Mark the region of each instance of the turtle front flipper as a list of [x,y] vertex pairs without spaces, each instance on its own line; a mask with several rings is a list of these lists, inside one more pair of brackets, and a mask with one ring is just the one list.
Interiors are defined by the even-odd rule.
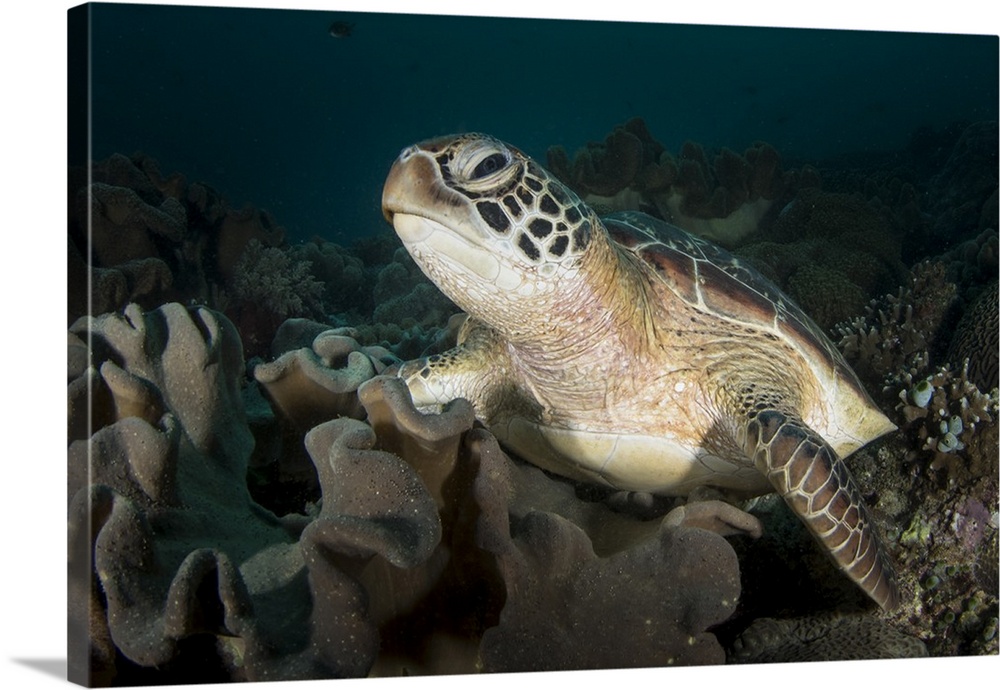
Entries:
[[395,376],[404,380],[409,390],[415,406],[422,412],[439,412],[443,405],[457,398],[465,398],[473,404],[480,419],[489,419],[497,405],[503,402],[496,399],[498,391],[504,390],[503,384],[508,376],[507,356],[502,342],[491,328],[470,317],[458,332],[458,345],[443,353],[408,361],[401,365]]
[[790,507],[828,551],[841,569],[885,610],[893,610],[899,602],[898,584],[891,560],[847,467],[830,446],[800,419],[777,410],[765,409],[752,416],[747,423],[744,449],[758,470],[764,474]]

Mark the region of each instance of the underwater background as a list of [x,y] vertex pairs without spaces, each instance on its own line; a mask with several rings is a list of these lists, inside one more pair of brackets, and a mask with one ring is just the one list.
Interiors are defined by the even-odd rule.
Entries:
[[[956,121],[996,120],[998,104],[997,38],[984,36],[556,20],[193,7],[132,6],[93,4],[93,158],[140,151],[156,159],[165,173],[177,171],[216,187],[236,208],[248,202],[271,212],[296,240],[318,235],[338,243],[385,229],[378,207],[382,183],[393,158],[405,145],[440,134],[480,130],[511,143],[542,161],[549,146],[562,145],[572,152],[637,115],[669,150],[677,151],[685,140],[741,150],[761,139],[773,145],[786,160],[819,160],[840,155],[902,149],[919,128],[940,129]],[[353,25],[349,36],[330,35],[335,21]]]
[[[90,129],[70,147],[68,209],[68,440],[71,675],[98,685],[464,673],[476,672],[997,654],[997,246],[998,38],[982,36],[96,4],[83,15],[89,23],[89,64],[71,61],[70,82],[89,85]],[[506,453],[461,404],[421,417],[391,374],[401,361],[444,351],[455,342],[462,315],[418,270],[380,212],[385,175],[402,146],[461,129],[487,132],[525,150],[599,211],[642,210],[719,243],[781,287],[837,345],[879,407],[901,428],[848,458],[899,568],[904,602],[896,612],[879,612],[826,560],[779,498],[766,496],[747,509],[765,525],[760,540],[660,524],[675,506],[671,499],[606,491],[549,475]]]

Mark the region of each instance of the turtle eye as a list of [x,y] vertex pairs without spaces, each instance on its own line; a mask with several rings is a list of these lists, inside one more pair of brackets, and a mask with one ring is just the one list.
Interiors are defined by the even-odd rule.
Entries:
[[471,179],[477,180],[496,172],[504,167],[508,162],[508,158],[503,152],[497,152],[488,156],[478,163],[472,172]]

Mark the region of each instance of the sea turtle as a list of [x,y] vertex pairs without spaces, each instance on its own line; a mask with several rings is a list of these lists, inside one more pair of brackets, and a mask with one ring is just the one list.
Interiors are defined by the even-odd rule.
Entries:
[[773,284],[725,251],[660,220],[632,211],[599,218],[575,193],[516,148],[484,134],[464,134],[433,139],[405,148],[392,166],[383,189],[382,209],[420,269],[469,316],[460,332],[458,345],[444,354],[405,363],[399,370],[418,409],[432,410],[460,396],[472,402],[479,418],[509,450],[541,467],[564,476],[628,490],[683,496],[705,486],[748,496],[777,491],[848,576],[884,609],[895,608],[899,595],[893,567],[859,491],[841,458],[896,427],[878,410],[838,351],[810,319]]

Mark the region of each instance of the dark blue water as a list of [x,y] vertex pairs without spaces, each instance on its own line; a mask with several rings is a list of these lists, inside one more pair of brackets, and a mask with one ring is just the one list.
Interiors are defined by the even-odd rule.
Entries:
[[[636,115],[644,117],[653,135],[675,153],[687,138],[709,147],[728,146],[740,151],[756,140],[766,140],[787,157],[817,159],[844,153],[902,148],[917,127],[998,118],[998,37],[817,30],[720,27],[219,8],[106,5],[93,5],[93,157],[142,151],[158,160],[164,173],[178,172],[219,189],[235,207],[248,203],[270,210],[294,240],[318,235],[341,242],[386,228],[379,206],[382,182],[392,160],[404,145],[438,134],[468,130],[487,131],[544,160],[546,147],[560,143],[572,152]],[[328,29],[335,20],[354,22],[350,36],[332,37]]]

